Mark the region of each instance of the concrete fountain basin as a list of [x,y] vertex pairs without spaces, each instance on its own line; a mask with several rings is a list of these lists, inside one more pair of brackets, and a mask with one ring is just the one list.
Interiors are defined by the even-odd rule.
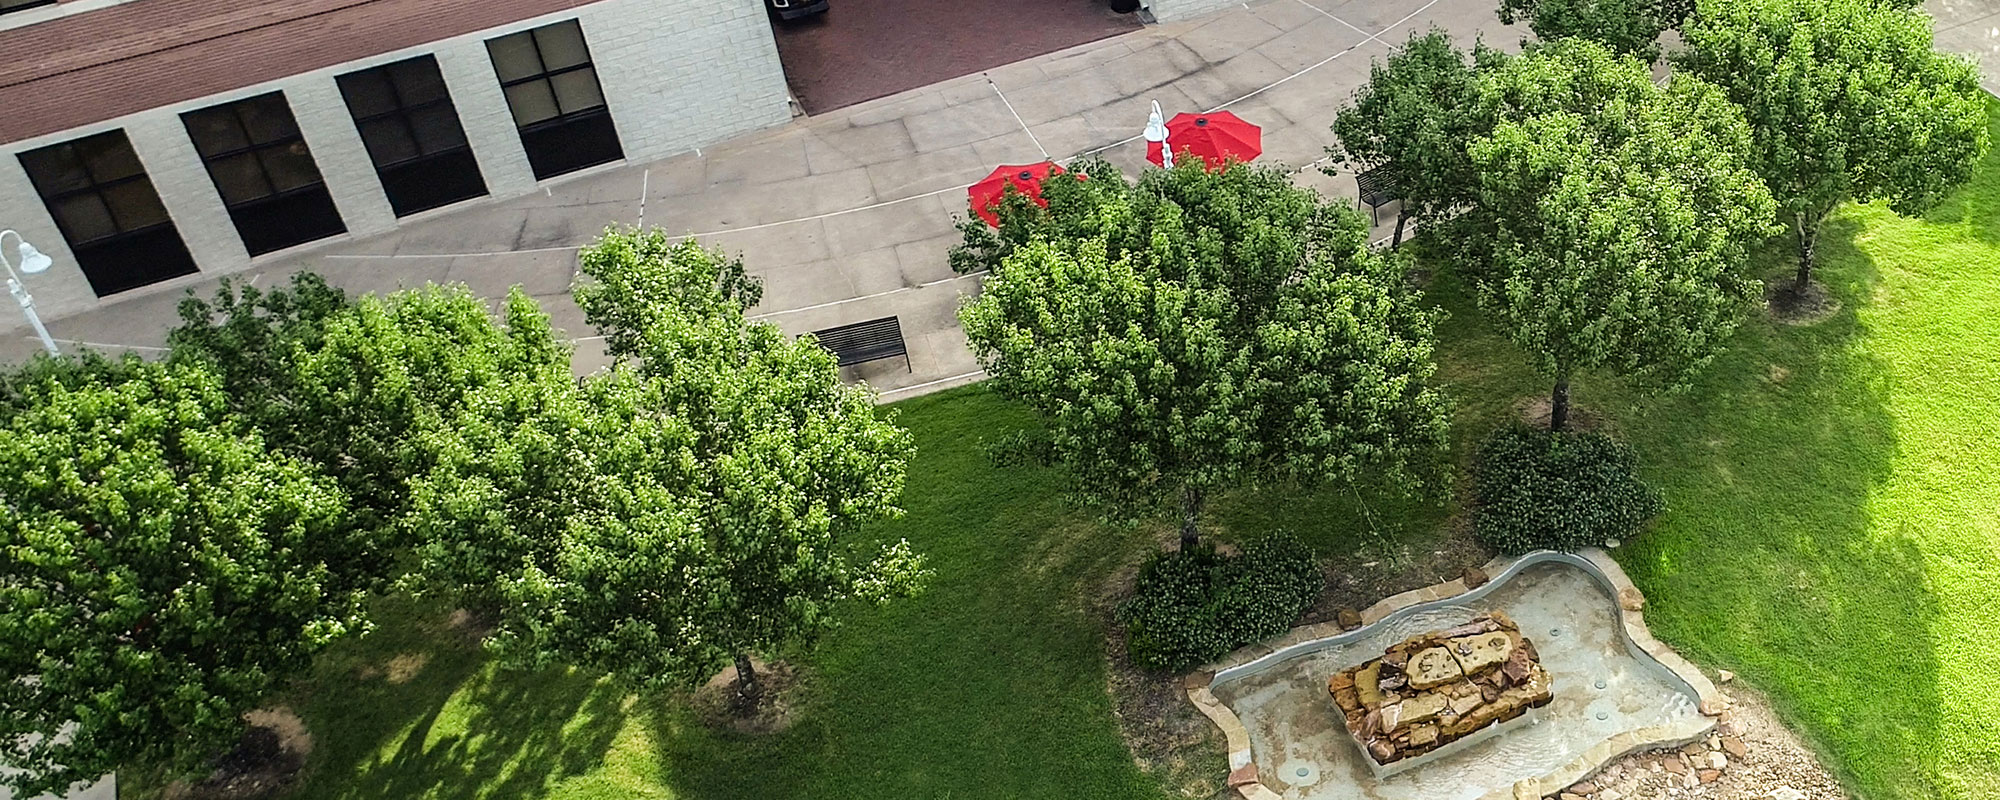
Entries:
[[[1276,640],[1240,650],[1188,679],[1189,698],[1223,729],[1230,746],[1231,786],[1250,800],[1497,800],[1548,795],[1588,776],[1603,764],[1633,750],[1682,744],[1709,733],[1724,702],[1705,676],[1646,632],[1639,610],[1644,602],[1616,564],[1600,551],[1575,554],[1538,552],[1488,566],[1491,582],[1469,591],[1456,581],[1388,599],[1363,615],[1371,623],[1348,633],[1329,625],[1306,626]],[[1554,685],[1553,698],[1533,716],[1398,770],[1379,772],[1350,737],[1347,722],[1327,696],[1328,677],[1375,657],[1401,641],[1459,625],[1493,611],[1501,611],[1530,636]]]

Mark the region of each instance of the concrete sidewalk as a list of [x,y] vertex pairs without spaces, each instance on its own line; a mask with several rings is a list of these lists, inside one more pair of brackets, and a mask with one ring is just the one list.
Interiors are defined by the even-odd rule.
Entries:
[[[901,318],[911,358],[852,367],[850,374],[898,398],[979,377],[954,314],[962,296],[977,289],[977,278],[952,275],[944,255],[957,238],[953,217],[965,215],[964,187],[997,166],[1098,152],[1132,171],[1142,166],[1143,143],[1135,141],[1153,99],[1170,113],[1225,107],[1265,128],[1265,161],[1303,169],[1322,159],[1333,113],[1365,79],[1370,59],[1390,53],[1388,44],[1435,23],[1465,37],[1484,29],[1489,40],[1510,45],[1522,35],[1498,27],[1490,0],[1266,0],[1202,18],[1162,25],[834,111],[662,162],[621,165],[553,183],[539,196],[473,203],[370,240],[342,242],[273,259],[237,276],[269,287],[307,268],[356,293],[456,280],[496,299],[519,283],[579,342],[578,371],[596,370],[606,360],[568,294],[577,248],[609,225],[651,224],[742,256],[767,289],[755,314],[794,334],[892,314]],[[217,278],[192,275],[81,315],[48,321],[57,338],[115,349],[158,347],[175,320],[173,308],[187,289],[209,295]],[[37,348],[17,318],[0,338],[0,359],[20,360]],[[1308,168],[1299,179],[1331,195],[1353,197],[1353,180],[1335,180]]]
[[[831,112],[670,160],[608,168],[550,184],[542,196],[478,203],[445,212],[386,236],[281,257],[239,275],[269,287],[307,268],[356,293],[455,280],[496,299],[517,283],[539,299],[562,329],[579,338],[578,371],[595,370],[606,360],[568,294],[577,248],[609,225],[651,224],[742,256],[767,289],[754,314],[795,334],[893,314],[901,318],[911,357],[849,368],[893,400],[979,378],[978,368],[954,316],[961,297],[977,289],[977,278],[952,275],[945,252],[958,239],[952,223],[966,213],[964,187],[999,165],[1098,152],[1131,172],[1143,166],[1143,143],[1136,139],[1154,99],[1169,113],[1227,108],[1264,128],[1265,162],[1297,169],[1299,182],[1337,199],[1356,196],[1352,176],[1329,177],[1318,172],[1335,112],[1366,79],[1370,63],[1415,32],[1437,24],[1466,44],[1474,35],[1513,50],[1526,30],[1498,25],[1492,0],[1263,0],[1202,18],[1158,26]],[[49,321],[57,338],[118,348],[158,348],[184,290],[212,293],[215,278],[192,275],[83,315]],[[1956,49],[1982,53],[1994,39],[1972,35],[2000,20],[2000,0],[1931,0],[1942,28],[1954,24]],[[5,314],[0,359],[19,361],[38,347],[16,318]]]

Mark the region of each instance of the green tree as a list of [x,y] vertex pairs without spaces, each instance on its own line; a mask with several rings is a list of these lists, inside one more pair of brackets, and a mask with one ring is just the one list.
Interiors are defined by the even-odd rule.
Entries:
[[360,624],[362,594],[330,574],[323,551],[345,512],[342,493],[311,466],[267,448],[256,431],[234,414],[218,380],[204,370],[127,361],[110,381],[51,377],[47,363],[14,384],[13,401],[0,407],[0,673],[0,739],[10,743],[0,781],[18,797],[56,791],[135,761],[189,768],[242,735],[241,715],[330,641]]
[[1759,295],[1749,270],[1749,247],[1775,232],[1772,197],[1748,166],[1749,132],[1739,111],[1712,85],[1680,75],[1662,89],[1645,65],[1588,41],[1566,40],[1537,48],[1482,81],[1482,100],[1500,120],[1492,134],[1475,141],[1469,150],[1482,178],[1478,203],[1466,221],[1481,302],[1553,385],[1551,429],[1564,429],[1571,377],[1606,366],[1644,384],[1676,386],[1709,362]]
[[351,512],[339,532],[344,555],[333,560],[338,575],[361,584],[379,587],[398,575],[398,557],[409,547],[410,479],[425,472],[435,456],[421,440],[426,431],[451,421],[480,387],[507,382],[520,372],[569,371],[570,352],[547,326],[496,326],[485,301],[461,286],[431,286],[351,301],[316,276],[302,273],[289,289],[266,292],[224,285],[212,305],[191,297],[181,303],[182,325],[169,334],[170,361],[206,367],[219,375],[235,409],[253,421],[274,448],[306,460],[337,481],[351,499]]
[[292,416],[294,356],[320,348],[328,320],[354,306],[345,292],[326,283],[323,277],[313,272],[294,273],[288,286],[268,291],[224,277],[213,299],[205,302],[190,291],[177,307],[180,324],[168,332],[169,361],[201,364],[220,374],[235,409],[263,423],[275,437],[303,437],[311,431],[312,418]]
[[831,356],[810,340],[791,340],[769,324],[747,322],[740,265],[691,243],[673,244],[659,233],[611,232],[582,253],[583,271],[593,279],[577,288],[578,301],[624,361],[578,386],[564,374],[485,388],[429,440],[440,461],[417,487],[426,572],[447,583],[486,591],[501,614],[492,645],[519,661],[579,663],[607,670],[640,685],[683,682],[734,659],[748,695],[757,691],[748,656],[809,639],[837,622],[843,600],[881,601],[913,592],[925,574],[903,541],[860,556],[863,524],[896,515],[911,444],[907,432],[880,418],[868,390],[842,385]]
[[1567,38],[1580,38],[1597,42],[1618,53],[1635,56],[1649,63],[1659,57],[1658,37],[1666,30],[1680,27],[1692,10],[1694,0],[1502,0],[1497,14],[1502,23],[1511,25],[1524,20],[1536,36],[1545,41]]
[[1933,51],[1932,20],[1903,3],[1857,0],[1704,0],[1683,32],[1686,48],[1672,59],[1679,68],[1719,86],[1744,110],[1751,130],[1754,166],[1777,200],[1781,220],[1791,226],[1796,239],[1797,270],[1791,292],[1801,295],[1810,284],[1816,246],[1823,223],[1841,202],[1885,200],[1896,213],[1912,215],[1934,206],[1945,194],[1968,179],[1987,144],[1985,99],[1970,61]]
[[1123,182],[1123,176],[1103,161],[1091,160],[1071,164],[1068,173],[1077,180],[1052,179],[1043,181],[1041,197],[1045,205],[1039,205],[1009,186],[996,212],[1000,223],[997,229],[975,216],[962,219],[957,226],[962,238],[948,253],[949,265],[960,275],[1002,268],[1008,253],[1038,236],[1073,237],[1087,235],[1094,225],[1089,219],[1091,212],[1106,202],[1105,198],[1121,195],[1125,188],[1105,180]]
[[1455,48],[1448,33],[1434,27],[1425,34],[1413,34],[1401,50],[1372,65],[1370,81],[1356,92],[1354,104],[1340,111],[1332,127],[1340,143],[1327,151],[1337,164],[1355,172],[1386,166],[1400,203],[1393,243],[1399,246],[1407,219],[1427,223],[1444,220],[1472,201],[1478,182],[1465,146],[1473,139],[1491,130],[1492,123],[1478,105],[1477,74],[1504,64],[1505,54],[1476,42],[1470,55]]
[[1424,309],[1404,283],[1401,263],[1369,251],[1367,222],[1360,212],[1292,185],[1283,172],[1240,165],[1209,173],[1197,163],[1146,172],[1133,187],[1105,162],[1082,162],[1090,203],[1050,203],[1050,221],[988,277],[983,293],[959,311],[969,339],[998,391],[1033,408],[1046,422],[1042,435],[1009,446],[1070,469],[1080,498],[1127,520],[1177,506],[1183,549],[1198,541],[1197,519],[1208,497],[1227,487],[1269,481],[1313,483],[1355,475],[1366,466],[1410,477],[1447,443],[1446,399],[1432,386],[1435,311]]

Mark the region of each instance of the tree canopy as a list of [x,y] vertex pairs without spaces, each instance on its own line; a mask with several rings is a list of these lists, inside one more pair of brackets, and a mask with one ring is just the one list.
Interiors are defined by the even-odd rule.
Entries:
[[1482,304],[1555,386],[1551,425],[1562,428],[1571,376],[1604,366],[1645,384],[1672,386],[1708,363],[1758,296],[1758,285],[1749,272],[1749,248],[1774,231],[1772,197],[1748,166],[1749,132],[1740,113],[1713,85],[1678,75],[1664,89],[1654,83],[1647,66],[1588,41],[1567,40],[1535,48],[1482,81],[1482,101],[1499,121],[1491,135],[1476,140],[1469,150],[1480,176],[1479,199],[1463,230]]
[[1566,38],[1580,38],[1597,42],[1617,53],[1634,56],[1649,63],[1659,57],[1658,37],[1665,31],[1679,27],[1692,10],[1694,0],[1502,0],[1497,14],[1502,23],[1512,25],[1525,20],[1536,36],[1545,42]]
[[326,566],[346,510],[344,494],[311,465],[267,447],[255,429],[233,413],[220,381],[202,369],[128,361],[69,370],[45,364],[15,378],[11,402],[0,406],[0,673],[0,739],[13,743],[4,761],[24,772],[0,774],[0,782],[22,797],[57,791],[138,760],[189,767],[235,741],[242,731],[241,715],[330,641],[361,623],[361,593]]
[[1212,173],[1193,161],[1170,170],[1149,170],[1132,186],[1107,162],[1086,160],[1071,166],[1088,180],[1049,182],[1046,214],[1003,215],[1000,236],[1022,238],[959,316],[996,389],[1037,411],[1046,424],[1041,437],[1011,443],[1021,452],[1061,464],[1074,475],[1078,496],[1114,517],[1132,519],[1176,507],[1185,544],[1197,540],[1196,519],[1208,495],[1223,488],[1265,481],[1317,482],[1346,478],[1366,467],[1418,477],[1447,440],[1447,401],[1432,386],[1435,312],[1422,307],[1404,283],[1401,264],[1367,249],[1368,222],[1358,211],[1291,184],[1283,172],[1237,164]]
[[1782,220],[1796,235],[1798,261],[1794,289],[1802,292],[1809,285],[1819,230],[1841,201],[1885,201],[1900,215],[1922,213],[1967,179],[1987,145],[1985,98],[1969,60],[1933,51],[1932,20],[1903,3],[1874,0],[1703,0],[1683,33],[1686,48],[1672,59],[1680,69],[1717,85],[1744,111],[1751,131],[1752,165],[1777,199]]
[[[842,600],[880,601],[914,592],[925,573],[903,541],[864,552],[863,524],[896,515],[910,449],[908,433],[879,417],[869,391],[841,384],[832,357],[810,340],[791,340],[769,324],[747,322],[742,312],[754,290],[733,261],[655,233],[613,232],[584,250],[579,302],[625,362],[578,385],[565,374],[484,388],[428,442],[439,462],[416,486],[425,573],[447,583],[482,592],[500,613],[493,646],[520,662],[561,661],[605,669],[640,685],[686,682],[732,657],[748,679],[747,655],[806,640],[836,623]],[[510,330],[528,315],[510,312]]]
[[1454,47],[1448,33],[1436,28],[1422,34],[1413,33],[1402,49],[1372,65],[1369,82],[1356,91],[1353,104],[1340,110],[1332,127],[1340,143],[1327,151],[1341,167],[1357,172],[1385,166],[1401,202],[1395,239],[1399,245],[1405,218],[1425,223],[1443,219],[1472,201],[1478,180],[1465,148],[1468,142],[1491,129],[1492,121],[1480,113],[1476,76],[1505,62],[1506,54],[1476,42],[1470,55]]
[[533,332],[496,326],[485,302],[462,286],[427,286],[353,301],[312,273],[299,273],[290,287],[266,292],[224,283],[211,304],[190,296],[181,303],[182,324],[169,334],[170,361],[216,372],[234,409],[254,423],[274,448],[306,460],[339,483],[350,499],[350,513],[336,536],[346,544],[333,566],[341,578],[378,588],[398,576],[397,558],[409,548],[410,478],[425,471],[434,456],[422,441],[423,432],[451,420],[478,388],[511,380],[514,373],[569,369],[570,351],[545,327]]

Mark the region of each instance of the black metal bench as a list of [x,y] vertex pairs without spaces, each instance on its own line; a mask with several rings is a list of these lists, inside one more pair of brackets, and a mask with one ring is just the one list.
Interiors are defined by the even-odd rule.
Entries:
[[812,332],[818,343],[834,355],[838,366],[843,367],[871,361],[900,357],[906,360],[906,369],[914,370],[910,364],[898,317],[892,316]]
[[1392,164],[1385,163],[1356,174],[1357,187],[1361,201],[1370,207],[1372,220],[1379,225],[1379,218],[1377,211],[1379,207],[1399,199],[1392,172]]

